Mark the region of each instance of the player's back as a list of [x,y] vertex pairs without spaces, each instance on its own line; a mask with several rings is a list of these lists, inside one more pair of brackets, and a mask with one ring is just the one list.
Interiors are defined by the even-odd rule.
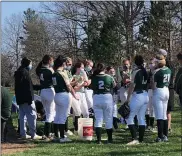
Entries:
[[156,70],[156,71],[154,75],[154,82],[156,82],[156,86],[157,88],[161,88],[168,87],[170,83],[171,74],[171,70],[167,67],[166,66],[164,67]]
[[111,93],[111,88],[113,88],[113,84],[114,82],[113,78],[109,75],[105,74],[99,74],[97,75],[92,78],[92,82],[91,85],[94,92],[94,94],[104,94]]

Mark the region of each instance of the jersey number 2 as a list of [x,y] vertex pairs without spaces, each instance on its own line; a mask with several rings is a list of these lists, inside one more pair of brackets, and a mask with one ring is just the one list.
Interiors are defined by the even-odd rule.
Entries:
[[104,81],[100,81],[98,82],[99,84],[99,89],[104,89]]
[[163,82],[165,83],[170,81],[170,74],[165,74],[164,77]]

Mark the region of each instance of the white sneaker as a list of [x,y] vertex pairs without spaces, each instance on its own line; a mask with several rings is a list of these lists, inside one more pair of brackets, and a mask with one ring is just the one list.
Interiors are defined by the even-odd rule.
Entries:
[[34,140],[41,140],[42,138],[42,136],[36,135],[34,137],[30,137]]
[[128,125],[126,125],[125,129],[129,129]]
[[156,128],[151,128],[151,132],[156,133],[158,132]]
[[162,141],[167,142],[168,142],[168,137],[164,135]]
[[60,143],[70,142],[73,141],[68,138],[62,138],[61,140],[60,138]]
[[65,135],[70,136],[74,135],[73,134],[69,129],[66,133],[65,131]]
[[136,145],[140,144],[138,140],[134,140],[126,144],[130,146],[130,145],[133,146],[131,145]]
[[29,135],[24,135],[26,136],[22,136],[21,139],[31,139],[31,136]]

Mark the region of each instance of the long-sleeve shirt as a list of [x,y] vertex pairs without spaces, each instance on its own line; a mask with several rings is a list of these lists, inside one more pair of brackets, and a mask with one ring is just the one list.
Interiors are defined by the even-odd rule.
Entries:
[[174,88],[177,94],[182,97],[182,67],[180,67],[180,69],[178,71],[177,76],[176,74],[175,84]]
[[5,120],[6,120],[10,117],[11,113],[12,102],[11,99],[9,92],[5,87],[1,87],[1,118]]
[[17,104],[20,105],[25,103],[32,104],[32,102],[34,99],[33,85],[29,72],[26,68],[20,67],[15,73],[15,93]]

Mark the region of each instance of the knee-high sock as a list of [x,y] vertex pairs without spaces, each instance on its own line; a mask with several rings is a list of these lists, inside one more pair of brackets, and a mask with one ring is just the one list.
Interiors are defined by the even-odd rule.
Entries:
[[47,137],[51,136],[50,135],[51,129],[51,125],[52,123],[45,122],[44,129],[44,135]]
[[96,127],[95,130],[97,138],[97,141],[101,141],[101,127]]
[[134,118],[134,123],[136,128],[138,129],[138,120],[136,115]]
[[60,137],[60,138],[64,138],[64,136],[65,124],[59,124]]
[[54,124],[55,123],[51,122],[51,131],[49,132],[54,133]]
[[134,125],[128,125],[132,138],[132,140],[136,140],[137,139],[136,130],[136,126]]
[[58,139],[59,135],[58,133],[59,129],[59,125],[58,124],[54,124],[54,131],[55,137],[57,137]]
[[150,126],[150,119],[149,115],[145,115],[147,127]]
[[112,142],[112,134],[113,130],[111,129],[106,129],[106,130],[108,137],[108,141],[111,142]]
[[154,117],[150,117],[150,125],[153,129],[154,125]]
[[113,125],[115,129],[118,129],[117,118],[115,117],[113,117]]
[[145,125],[139,125],[139,141],[142,142],[143,142],[144,135],[145,129]]
[[168,136],[168,120],[163,120],[163,134],[166,136]]
[[157,124],[158,132],[158,136],[161,140],[163,137],[163,120],[159,119],[158,121],[157,119]]
[[65,123],[65,132],[69,131],[68,130],[68,117]]
[[75,131],[78,131],[78,118],[79,120],[80,116],[75,116],[75,120],[74,125]]

